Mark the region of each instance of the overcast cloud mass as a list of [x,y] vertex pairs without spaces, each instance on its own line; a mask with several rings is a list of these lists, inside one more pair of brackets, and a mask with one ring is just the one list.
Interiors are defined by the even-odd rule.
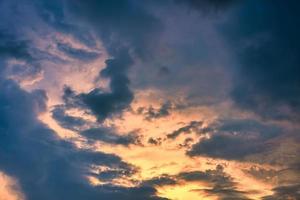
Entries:
[[300,200],[300,25],[299,2],[291,0],[243,0],[65,0],[0,0],[0,200],[195,200]]

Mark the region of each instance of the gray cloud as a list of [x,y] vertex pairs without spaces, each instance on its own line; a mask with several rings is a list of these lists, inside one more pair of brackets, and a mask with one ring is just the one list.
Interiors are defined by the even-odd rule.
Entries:
[[252,192],[248,191],[242,191],[237,188],[237,184],[232,177],[225,173],[223,166],[217,164],[216,169],[201,171],[196,171],[182,172],[176,175],[170,175],[164,174],[160,176],[144,181],[140,184],[144,185],[169,186],[175,185],[182,184],[182,181],[187,182],[199,182],[204,183],[208,185],[209,189],[197,189],[191,191],[193,192],[201,192],[201,193],[205,192],[207,196],[218,196],[219,199],[224,200],[234,199],[247,200],[251,199],[246,196]]
[[67,115],[65,111],[67,109],[63,106],[55,106],[55,107],[52,111],[52,118],[56,120],[59,124],[61,126],[64,128],[77,131],[81,129],[79,128],[87,124],[87,121],[79,117],[76,117]]
[[[157,199],[161,199],[155,196],[156,191],[152,188],[124,188],[111,185],[100,187],[96,187],[92,186],[86,181],[85,176],[90,174],[90,165],[105,166],[128,173],[135,170],[134,167],[124,162],[116,155],[77,149],[71,143],[62,140],[57,137],[55,133],[37,120],[36,115],[45,109],[45,101],[46,97],[44,91],[36,91],[32,93],[26,92],[17,86],[13,81],[1,80],[0,107],[1,112],[0,123],[1,136],[0,145],[0,167],[4,172],[13,177],[17,177],[21,188],[26,198],[33,200],[42,199],[58,199],[96,199],[100,198],[119,199]],[[132,191],[138,191],[137,195]],[[17,121],[18,126],[14,126]]]
[[158,177],[155,177],[153,178],[142,182],[142,185],[149,186],[170,186],[178,184],[177,180],[173,177],[166,174],[164,174]]
[[292,185],[280,186],[273,189],[274,193],[273,195],[263,197],[262,199],[265,200],[278,200],[295,199],[300,199],[300,185],[298,184],[296,185]]
[[221,165],[217,165],[215,170],[207,170],[204,172],[200,171],[184,172],[179,174],[178,176],[182,179],[188,181],[197,181],[209,183],[212,187],[209,189],[197,189],[192,191],[197,192],[204,192],[209,196],[218,196],[220,200],[239,199],[244,200],[249,199],[246,194],[251,194],[249,193],[251,192],[238,190],[236,186],[236,182],[234,182],[232,178],[223,171],[223,167]]
[[219,124],[213,125],[211,128],[213,131],[210,138],[203,138],[197,143],[192,146],[191,150],[186,153],[191,156],[203,155],[211,157],[229,159],[236,159],[241,160],[250,155],[260,153],[266,151],[268,147],[266,144],[267,141],[278,136],[282,131],[280,127],[273,125],[264,124],[258,121],[254,120],[221,120]]
[[83,49],[75,48],[70,45],[71,44],[63,43],[57,43],[57,49],[64,53],[68,56],[74,59],[76,59],[87,62],[92,61],[98,58],[101,54],[98,52],[90,51]]
[[122,145],[127,146],[133,144],[137,145],[141,145],[140,136],[138,135],[138,131],[133,131],[127,134],[117,134],[114,127],[103,127],[96,124],[83,119],[84,118],[71,116],[66,113],[67,107],[62,105],[57,105],[52,111],[52,116],[58,123],[58,124],[64,128],[72,130],[76,132],[91,142],[101,141],[109,144]]
[[111,144],[117,144],[127,146],[133,144],[137,145],[141,145],[140,136],[135,132],[134,132],[127,134],[121,134],[123,135],[116,134],[114,129],[110,128],[93,128],[82,131],[80,134],[85,137],[93,141],[100,141]]
[[300,45],[298,36],[299,32],[298,25],[299,27],[298,12],[299,2],[295,1],[285,3],[279,0],[271,2],[254,1],[247,1],[238,8],[226,25],[224,33],[228,43],[232,47],[237,59],[238,63],[235,70],[235,83],[232,92],[232,97],[238,107],[255,113],[267,119],[287,120],[297,122],[299,119],[300,104],[299,100],[300,88],[299,68],[300,60],[299,49]]
[[146,120],[150,121],[164,117],[168,116],[172,113],[169,112],[174,108],[171,102],[169,101],[166,102],[160,105],[160,107],[156,109],[151,106],[150,106],[147,108],[143,107],[139,107],[137,111],[138,114],[140,114],[144,115]]
[[202,129],[201,127],[203,123],[204,122],[198,121],[192,121],[187,125],[182,127],[176,130],[171,133],[167,134],[167,138],[172,139],[174,139],[178,137],[179,135],[184,134],[188,134],[192,132],[193,131],[197,132],[195,133],[200,133]]

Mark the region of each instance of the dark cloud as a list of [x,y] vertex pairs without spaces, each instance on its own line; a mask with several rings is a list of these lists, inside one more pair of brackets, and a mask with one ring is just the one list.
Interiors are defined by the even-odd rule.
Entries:
[[247,1],[242,5],[224,27],[226,36],[228,40],[228,44],[233,47],[239,61],[239,65],[236,69],[235,84],[232,92],[232,96],[234,100],[239,107],[256,113],[266,118],[295,121],[299,121],[300,105],[300,79],[298,75],[300,67],[300,43],[298,37],[300,33],[299,25],[300,25],[298,8],[300,4],[296,1],[283,2],[279,0],[267,2],[256,1]]
[[90,140],[95,141],[100,141],[111,144],[116,144],[123,145],[127,146],[133,144],[137,145],[141,145],[140,136],[135,132],[134,132],[127,134],[116,134],[114,129],[110,128],[92,128],[82,131],[80,134]]
[[109,84],[111,92],[104,92],[98,88],[94,89],[88,93],[84,94],[80,94],[79,97],[82,101],[92,112],[97,118],[101,121],[114,114],[120,113],[122,111],[127,108],[133,99],[133,94],[129,88],[129,80],[126,74],[130,66],[133,62],[127,50],[121,50],[114,59],[110,59],[106,61],[106,68],[100,72],[101,77],[110,79],[110,84]]
[[201,127],[203,123],[204,122],[198,121],[191,121],[189,124],[178,129],[169,134],[167,134],[167,138],[172,139],[174,139],[178,137],[179,135],[184,134],[188,134],[192,132],[194,132],[198,133],[202,130]]
[[176,175],[172,175],[162,174],[162,175],[142,182],[141,185],[146,186],[156,186],[160,187],[169,186],[173,186],[181,184],[184,184],[184,182],[195,182],[204,183],[209,189],[196,189],[191,192],[200,192],[203,194],[204,191],[207,196],[216,196],[222,200],[236,199],[243,200],[248,200],[250,199],[246,196],[252,192],[248,191],[242,191],[237,188],[237,184],[230,175],[224,172],[223,166],[217,165],[215,169],[208,170],[204,171],[196,171],[182,172]]
[[260,152],[264,149],[263,148],[262,144],[253,144],[253,142],[260,142],[256,140],[250,140],[250,141],[240,136],[228,135],[216,135],[208,139],[204,139],[193,145],[191,150],[189,152],[188,150],[188,155],[193,156],[200,155],[204,155],[210,157],[229,159],[240,159],[248,155]]
[[126,0],[120,2],[116,0],[109,1],[101,1],[93,0],[83,1],[77,0],[75,1],[69,1],[69,7],[71,12],[76,16],[90,24],[99,34],[110,54],[114,55],[114,53],[119,46],[127,45],[138,55],[144,58],[147,57],[154,47],[154,43],[151,42],[156,39],[156,35],[162,30],[162,24],[155,16],[150,14],[143,6],[136,1]]
[[154,145],[161,145],[162,141],[162,138],[159,137],[157,138],[150,137],[148,140],[148,143]]
[[265,200],[284,200],[288,199],[295,200],[300,199],[300,185],[298,184],[296,185],[292,185],[280,186],[273,189],[274,193],[273,195],[263,197],[262,199]]
[[230,187],[228,188],[224,188],[216,186],[217,187],[215,187],[211,189],[207,189],[193,190],[194,191],[199,191],[207,193],[207,196],[218,196],[220,200],[251,200],[251,198],[249,198],[245,195],[249,194],[248,192],[240,191],[236,189]]
[[[127,76],[128,70],[133,63],[131,52],[141,58],[148,57],[153,44],[151,41],[160,30],[161,26],[160,21],[150,14],[147,11],[143,6],[133,1],[126,0],[121,2],[113,0],[108,2],[104,1],[98,1],[94,0],[82,1],[77,0],[75,1],[65,1],[65,11],[60,9],[60,2],[52,3],[43,3],[48,17],[45,18],[48,20],[54,18],[59,23],[59,27],[66,26],[65,20],[68,18],[65,16],[67,12],[70,18],[86,25],[99,36],[111,57],[113,58],[106,60],[106,68],[100,72],[100,78],[106,78],[110,79],[110,92],[105,92],[100,88],[96,88],[88,93],[79,94],[79,97],[84,105],[97,117],[99,121],[103,121],[108,117],[121,112],[128,107],[133,99],[133,94],[129,88],[129,80]],[[74,54],[74,49],[71,53]],[[68,47],[68,54],[70,52]]]
[[147,11],[142,7],[133,3],[132,1],[108,1],[110,2],[90,0],[88,1],[70,1],[67,7],[68,7],[75,17],[90,24],[93,29],[98,33],[108,52],[113,58],[106,61],[106,68],[100,72],[100,78],[110,78],[110,92],[103,92],[100,88],[96,88],[88,93],[80,94],[79,97],[85,106],[90,109],[93,114],[101,121],[115,114],[118,114],[128,107],[134,97],[133,93],[129,90],[129,80],[127,76],[129,67],[133,64],[133,60],[130,54],[130,51],[145,59],[147,50],[153,43],[150,42],[150,38],[153,38],[161,27],[160,22],[153,16],[147,13]]
[[52,111],[52,118],[56,120],[59,124],[61,127],[72,130],[80,130],[80,127],[84,126],[88,122],[79,117],[70,116],[64,111],[66,110],[64,106],[55,106],[55,107]]
[[84,23],[80,23],[77,19],[76,23],[74,23],[74,20],[69,19],[69,17],[66,10],[66,2],[62,2],[59,0],[47,1],[49,0],[33,0],[32,3],[33,1],[35,7],[35,11],[40,18],[47,24],[51,27],[62,33],[73,36],[73,38],[90,47],[95,47],[96,45],[96,39],[91,32]]
[[[9,76],[19,80],[26,79],[33,79],[41,73],[41,69],[35,58],[32,55],[30,51],[31,47],[30,48],[29,41],[22,39],[20,39],[9,30],[4,30],[0,28],[0,57],[3,59],[0,61],[5,62],[11,58],[17,59],[21,63],[17,63],[9,67],[5,64],[3,64],[0,70],[0,76]],[[0,9],[1,11],[1,6]]]
[[[130,200],[149,199],[165,199],[156,196],[156,190],[152,187],[123,187],[110,184],[96,187],[89,184],[86,178],[90,174],[91,166],[104,166],[111,169],[111,171],[120,171],[121,173],[115,173],[107,174],[106,177],[112,179],[120,177],[124,174],[130,175],[136,171],[133,166],[122,161],[118,156],[101,152],[95,152],[88,150],[78,149],[72,144],[57,137],[56,133],[38,120],[37,115],[41,112],[46,110],[46,96],[45,92],[38,90],[31,92],[27,92],[23,90],[13,81],[7,80],[1,76],[0,85],[0,108],[1,112],[0,123],[0,170],[11,176],[17,178],[21,189],[26,199],[35,200],[42,199],[46,200],[55,199],[59,200],[68,199],[126,199]],[[123,88],[128,91],[127,85],[128,79],[122,74],[124,71],[123,67],[119,69],[115,69],[113,60],[108,60],[107,63],[112,66],[104,70],[102,74],[111,79],[111,88],[114,92],[114,97],[118,98],[124,94]],[[1,55],[22,59],[30,55],[27,50],[25,44],[14,38],[11,40],[6,35],[1,35]],[[53,114],[64,126],[68,127],[76,125],[82,125],[81,120],[68,117],[62,110],[56,109]],[[91,94],[81,95],[83,102],[89,105],[93,108],[93,99]],[[72,90],[65,89],[65,98],[76,104],[79,99],[71,100]],[[116,79],[120,80],[121,84],[127,84],[124,86],[119,86]],[[103,177],[100,172],[98,176]]]
[[89,51],[84,49],[81,49],[73,47],[69,44],[65,43],[57,43],[57,49],[64,53],[68,56],[72,58],[87,62],[89,61],[93,61],[94,60],[100,56],[100,53],[98,52]]
[[[117,155],[108,154],[75,148],[71,143],[59,139],[54,132],[38,121],[36,115],[45,110],[45,103],[46,97],[44,91],[35,91],[31,93],[26,92],[13,82],[6,80],[1,80],[0,107],[1,113],[0,122],[1,136],[0,145],[0,169],[10,176],[17,178],[22,191],[27,199],[35,200],[40,199],[58,199],[97,199],[101,198],[108,199],[161,199],[155,196],[156,191],[152,188],[124,188],[111,185],[100,187],[91,186],[84,177],[90,174],[91,165],[103,166],[129,173],[135,171],[134,167],[124,162]],[[18,126],[14,125],[18,122]]]
[[[66,113],[67,107],[62,105],[59,105],[54,107],[52,111],[52,116],[57,122],[60,126],[67,129],[72,130],[78,133],[82,136],[89,140],[89,142],[94,142],[99,141],[104,142],[110,144],[122,145],[127,146],[133,144],[138,145],[142,145],[140,136],[138,134],[138,130],[131,132],[127,134],[118,134],[114,127],[102,127],[96,124],[83,119],[84,118],[71,116]],[[72,91],[65,87],[66,93],[70,92]]]
[[96,88],[87,93],[80,93],[78,94],[71,88],[67,86],[64,88],[64,92],[62,97],[64,101],[66,109],[73,108],[78,108],[88,109],[91,113],[97,117],[98,121],[102,121],[109,117],[121,114],[124,109],[128,108],[134,97],[133,93],[129,90],[129,80],[126,74],[129,68],[133,61],[132,60],[126,49],[122,49],[119,53],[116,58],[106,60],[106,68],[100,72],[100,78],[109,78],[110,80],[109,86],[111,91],[107,92],[100,88]]
[[175,185],[177,184],[177,180],[175,178],[165,174],[162,175],[158,177],[155,177],[153,178],[142,182],[142,185],[149,186],[170,186]]
[[208,13],[215,12],[226,9],[230,6],[235,4],[238,1],[234,0],[175,0],[175,2],[183,4],[185,4],[191,8],[198,10],[199,10],[202,12]]
[[149,108],[142,107],[138,108],[138,114],[142,114],[144,115],[146,120],[150,121],[164,117],[169,116],[170,114],[170,112],[173,108],[172,102],[168,101],[162,104],[161,104],[160,108],[158,108],[156,109],[151,106],[147,107]]
[[261,180],[265,182],[271,182],[276,178],[278,178],[278,174],[279,174],[277,170],[271,169],[266,169],[259,167],[253,166],[249,169],[244,170],[242,171],[249,175],[254,177],[256,179]]
[[171,74],[171,71],[169,67],[165,66],[161,66],[158,70],[158,73],[157,74],[161,76],[166,76]]
[[27,41],[23,40],[17,40],[14,35],[9,34],[6,30],[1,30],[0,28],[0,56],[12,56],[16,58],[23,59],[31,59],[31,56],[28,52],[28,45]]
[[197,189],[192,191],[197,192],[204,192],[209,196],[218,196],[220,200],[239,199],[243,200],[250,199],[246,196],[251,192],[244,191],[240,191],[236,186],[236,182],[232,179],[232,177],[225,173],[224,170],[223,166],[217,164],[216,169],[213,170],[199,171],[183,172],[177,175],[178,178],[189,182],[191,181],[194,182],[202,182],[208,184],[209,184],[210,188],[208,189]]
[[272,125],[264,124],[258,121],[252,120],[221,120],[220,123],[211,128],[215,132],[211,133],[211,137],[207,138],[200,139],[200,141],[192,146],[191,150],[186,153],[191,156],[203,155],[216,158],[231,159],[235,159],[242,160],[247,156],[253,154],[264,152],[268,149],[267,141],[278,136],[282,130],[277,125]]
[[182,148],[190,148],[192,143],[194,142],[194,139],[192,138],[186,138],[182,144],[179,144],[179,147]]
[[[100,141],[111,144],[119,144],[127,146],[131,144],[140,144],[138,133],[119,134],[112,128],[103,128],[101,122],[108,118],[117,116],[129,107],[134,97],[128,76],[132,65],[147,61],[156,63],[159,59],[151,59],[161,53],[159,35],[163,28],[162,23],[156,16],[171,16],[159,13],[170,12],[151,3],[129,0],[120,1],[74,0],[34,0],[0,1],[0,49],[1,65],[11,58],[23,62],[10,67],[10,73],[4,64],[0,69],[0,170],[17,179],[26,198],[31,200],[96,199],[122,199],[126,200],[159,199],[155,187],[177,184],[181,181],[197,181],[206,183],[210,188],[196,190],[212,195],[216,195],[221,199],[247,199],[248,192],[240,191],[232,178],[219,165],[215,170],[183,172],[176,176],[163,175],[144,181],[138,187],[125,187],[113,185],[114,180],[124,178],[128,180],[139,170],[116,155],[76,148],[72,143],[59,138],[55,132],[38,120],[38,115],[46,110],[47,95],[41,90],[24,91],[16,82],[6,79],[13,76],[29,76],[40,73],[38,61],[43,60],[56,62],[57,58],[49,52],[36,49],[34,41],[24,39],[41,35],[48,31],[73,37],[88,47],[94,47],[99,37],[111,58],[106,61],[105,69],[100,72],[99,79],[104,78],[109,79],[109,89],[95,88],[85,93],[79,93],[66,87],[63,95],[64,105],[55,106],[51,116],[64,128],[79,132],[84,137],[93,142]],[[248,0],[237,10],[222,28],[229,46],[233,48],[239,61],[234,74],[232,97],[238,107],[258,114],[268,119],[286,119],[297,122],[300,118],[299,39],[299,23],[297,11],[299,5],[296,1],[284,2],[277,0],[271,2],[252,1]],[[202,127],[202,122],[194,121],[166,136],[171,139],[175,139],[180,135],[192,133],[207,133],[211,137],[200,139],[186,154],[192,156],[202,155],[215,158],[247,160],[250,156],[260,154],[259,158],[280,160],[281,164],[286,161],[288,169],[284,169],[283,176],[299,173],[299,168],[294,166],[297,154],[293,145],[298,141],[282,143],[286,135],[278,136],[283,132],[276,125],[252,120],[222,120],[208,127]],[[195,45],[204,35],[197,35],[199,40],[191,40],[192,48],[186,48],[186,43],[178,45],[178,38],[183,42],[191,34],[180,34],[175,37],[167,32],[173,39],[166,41],[177,44],[169,46],[182,56],[180,65],[196,65],[208,55],[208,45],[195,50]],[[176,0],[177,6],[168,8],[177,9],[184,5],[204,13],[215,13],[226,9],[235,4],[233,0]],[[201,100],[216,97],[207,95],[207,91],[212,91],[212,84],[205,79],[201,85],[189,80],[200,79],[194,72],[199,69],[194,68],[190,70],[172,70],[181,76],[174,79],[176,86],[183,84],[189,87],[195,86],[190,92],[189,98],[199,95],[195,88],[204,90]],[[94,60],[100,55],[96,52],[76,48],[67,43],[57,43],[58,50],[71,58],[86,61]],[[263,199],[299,199],[299,185],[297,181],[289,185],[281,184],[287,180],[281,180],[280,185],[274,189],[274,194]],[[145,108],[142,112],[147,120],[152,120],[170,115],[173,106],[169,101],[158,108]],[[96,116],[98,120],[97,124],[87,129],[88,121],[67,114],[70,108],[82,109]],[[263,178],[273,175],[273,171],[251,170],[251,175]],[[85,176],[92,176],[108,184],[99,186],[91,186]],[[170,31],[185,29],[179,19],[172,16],[177,28]],[[148,144],[161,145],[162,138],[149,138]],[[205,60],[204,64],[209,66],[205,70],[223,72]],[[160,75],[169,75],[171,70],[162,66],[159,70]],[[193,141],[190,137],[181,146],[188,148]],[[213,52],[213,60],[219,60],[218,53]],[[189,71],[186,75],[188,81],[182,77],[182,71]],[[164,76],[165,86],[169,87],[169,80]],[[218,102],[225,100],[223,95],[218,95]],[[195,33],[193,27],[186,32]],[[218,80],[214,79],[216,85],[222,85]],[[175,54],[170,54],[177,63]],[[44,25],[38,16],[50,27]],[[189,26],[188,20],[181,20]],[[208,73],[210,78],[216,73]],[[32,10],[32,5],[36,6],[36,10]],[[154,8],[154,15],[149,11]],[[214,41],[220,39],[212,37]]]

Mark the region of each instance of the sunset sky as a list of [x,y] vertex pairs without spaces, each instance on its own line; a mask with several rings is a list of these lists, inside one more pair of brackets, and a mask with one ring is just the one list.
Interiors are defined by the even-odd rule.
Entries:
[[92,0],[0,0],[0,200],[300,200],[300,2],[294,0]]

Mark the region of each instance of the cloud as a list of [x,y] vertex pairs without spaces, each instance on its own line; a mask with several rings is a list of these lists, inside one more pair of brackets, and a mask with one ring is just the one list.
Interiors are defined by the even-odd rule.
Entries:
[[172,139],[176,139],[179,135],[184,134],[191,134],[189,133],[194,132],[198,133],[202,130],[201,127],[203,123],[204,122],[198,121],[192,121],[187,125],[182,127],[176,130],[171,133],[167,134],[167,138]]
[[[102,126],[97,123],[92,122],[79,117],[72,116],[66,113],[67,106],[61,105],[56,105],[52,111],[52,116],[61,127],[74,131],[82,136],[87,139],[91,142],[101,141],[109,144],[122,145],[127,146],[133,144],[137,145],[141,145],[141,139],[139,135],[138,136],[138,131],[133,131],[127,134],[118,134],[114,127],[110,127]],[[65,90],[69,90],[66,87]]]
[[246,195],[250,193],[250,192],[238,190],[236,186],[236,182],[234,182],[232,178],[223,171],[223,167],[221,165],[217,165],[215,170],[207,170],[203,172],[202,171],[182,172],[177,176],[186,181],[197,181],[206,183],[210,184],[211,189],[196,189],[192,191],[197,192],[204,192],[209,196],[218,196],[220,200],[238,199],[242,199],[244,200],[249,199]]
[[133,94],[130,90],[128,86],[129,80],[126,75],[127,71],[129,67],[133,62],[129,55],[127,50],[121,50],[116,57],[117,58],[106,60],[106,68],[101,71],[100,75],[105,78],[110,78],[110,88],[111,92],[104,92],[98,88],[94,89],[88,93],[83,93],[78,96],[82,101],[92,112],[100,121],[114,114],[118,113],[127,108],[133,99]]
[[4,29],[0,29],[0,56],[2,59],[3,64],[0,71],[0,76],[9,77],[15,80],[20,82],[25,81],[30,82],[34,82],[34,80],[41,76],[42,72],[41,68],[36,58],[32,55],[31,48],[28,41],[19,38],[9,30]]
[[162,143],[162,138],[159,137],[157,138],[150,137],[148,140],[148,143],[154,145],[161,145]]
[[82,131],[80,134],[88,139],[92,141],[100,141],[111,144],[115,144],[127,146],[133,144],[137,145],[141,145],[140,136],[135,132],[133,132],[128,134],[124,134],[120,135],[115,133],[117,131],[111,128],[92,128]]
[[68,13],[66,10],[66,2],[64,3],[58,0],[49,1],[45,0],[34,0],[30,3],[33,3],[34,11],[37,15],[36,16],[48,25],[59,32],[68,35],[72,36],[75,40],[79,41],[87,46],[92,48],[96,46],[96,39],[93,35],[92,31],[83,23],[77,20],[75,24],[73,20],[69,19]]
[[[17,84],[12,81],[6,80],[1,80],[0,108],[1,112],[0,125],[1,134],[0,147],[0,168],[7,174],[18,179],[22,191],[27,199],[35,200],[40,199],[58,199],[82,199],[86,198],[93,199],[103,198],[116,199],[151,199],[160,199],[155,196],[156,191],[152,188],[124,188],[111,185],[100,187],[91,186],[87,181],[85,176],[89,175],[91,165],[105,166],[114,169],[127,172],[134,170],[134,167],[124,162],[116,155],[90,151],[91,150],[78,149],[72,144],[57,137],[56,133],[37,120],[37,114],[45,110],[45,103],[46,97],[44,91],[36,91],[29,93],[21,89]],[[132,191],[137,191],[140,193],[136,194]],[[17,121],[18,126],[14,126]]]
[[183,185],[187,183],[195,182],[204,183],[207,189],[194,189],[190,192],[201,192],[201,194],[205,193],[205,195],[210,196],[217,196],[218,199],[225,200],[233,199],[250,200],[247,196],[253,192],[249,191],[245,191],[238,189],[237,184],[231,176],[224,172],[224,167],[221,165],[217,165],[215,169],[211,169],[203,171],[195,171],[181,172],[177,174],[173,175],[163,174],[160,176],[154,177],[148,180],[142,181],[141,185],[164,187],[166,186],[170,187],[182,184]]
[[126,0],[121,2],[114,0],[108,2],[95,0],[83,1],[75,0],[77,1],[69,1],[67,8],[78,18],[85,21],[89,24],[100,34],[100,38],[104,41],[104,44],[107,48],[108,52],[113,56],[116,49],[123,45],[130,45],[126,47],[130,47],[136,54],[143,58],[147,57],[153,48],[154,47],[152,41],[154,41],[157,34],[162,30],[162,24],[155,16],[151,14],[140,4],[134,1]]
[[[203,195],[203,191],[207,196],[217,196],[218,198],[223,200],[228,199],[244,199],[242,200],[250,199],[246,196],[252,192],[248,191],[242,191],[237,188],[237,184],[230,175],[224,172],[224,169],[222,165],[217,165],[215,169],[211,169],[203,171],[196,171],[182,172],[176,175],[170,176],[165,175],[161,177],[159,177],[152,179],[154,183],[158,183],[162,186],[167,185],[180,184],[184,184],[182,181],[189,183],[190,182],[195,182],[204,183],[207,187],[207,189],[193,189],[192,192],[201,192]],[[150,182],[151,184],[151,179]]]
[[291,199],[295,199],[295,200],[300,198],[300,185],[298,184],[296,185],[292,185],[280,186],[273,189],[274,193],[273,195],[263,197],[262,199],[265,200],[280,200]]
[[101,78],[110,78],[109,86],[111,91],[106,91],[100,88],[95,88],[90,91],[86,93],[81,93],[77,94],[72,88],[68,87],[64,88],[63,98],[65,105],[63,105],[66,109],[73,108],[80,108],[89,110],[99,121],[104,121],[106,118],[121,114],[123,110],[127,109],[134,97],[133,93],[129,90],[129,80],[126,74],[129,68],[133,61],[132,60],[126,49],[122,49],[116,56],[118,58],[114,58],[106,60],[106,66],[100,73]]
[[143,181],[141,185],[150,186],[170,186],[178,184],[176,179],[175,178],[170,176],[166,174],[164,174],[158,177],[155,177],[151,179],[144,181]]
[[264,124],[258,121],[249,119],[243,120],[221,120],[219,124],[214,125],[210,128],[214,131],[212,132],[210,137],[201,139],[200,138],[199,142],[194,144],[191,149],[186,153],[190,156],[202,155],[215,158],[232,159],[243,160],[247,156],[254,154],[261,153],[267,150],[268,146],[266,145],[267,141],[278,136],[282,131],[280,127],[273,125]]
[[[161,118],[170,116],[173,109],[182,109],[185,118],[193,107],[205,112],[226,116],[242,111],[254,112],[256,120],[246,119],[234,119],[218,120],[207,127],[200,121],[192,121],[169,133],[166,137],[175,141],[179,136],[186,136],[178,151],[187,150],[187,156],[202,156],[232,160],[277,164],[283,168],[278,174],[279,183],[274,189],[274,194],[263,198],[272,199],[298,198],[299,189],[297,161],[298,149],[297,140],[291,124],[276,124],[272,119],[298,122],[299,116],[299,48],[296,10],[298,2],[283,3],[278,0],[271,3],[254,0],[237,4],[235,0],[173,0],[161,3],[126,0],[122,1],[72,0],[9,0],[0,1],[0,58],[0,170],[19,181],[21,190],[26,198],[32,200],[93,199],[159,199],[156,187],[171,186],[187,182],[202,182],[209,187],[194,191],[217,196],[221,199],[246,199],[250,192],[240,190],[234,179],[219,166],[215,170],[182,172],[176,175],[163,174],[148,180],[142,180],[140,185],[128,187],[115,184],[124,180],[136,184],[134,178],[140,169],[124,161],[119,155],[93,151],[85,146],[97,142],[122,146],[141,145],[139,132],[118,133],[111,124],[129,108],[135,97],[134,92],[138,90],[142,93],[149,89],[159,90],[159,94],[182,100],[181,108],[174,103],[166,102],[159,107],[146,107],[140,112],[147,120],[159,122]],[[60,70],[53,75],[71,79],[67,74],[58,74],[63,71],[72,71],[73,67],[69,61],[76,61],[82,73],[100,54],[96,47],[101,42],[110,57],[98,77],[81,88],[94,87],[87,91],[65,88],[63,95],[63,103],[52,108],[52,116],[61,127],[72,130],[88,141],[80,150],[70,141],[66,141],[58,137],[57,133],[39,120],[39,115],[47,110],[47,91],[34,89],[43,87],[48,89],[49,95],[56,85],[64,85],[55,78],[36,83],[37,77],[42,75],[41,68],[53,67],[46,72],[67,66],[71,70]],[[164,146],[165,137],[149,135],[148,148],[161,148],[173,151],[173,141]],[[97,117],[97,123],[68,113],[72,108]],[[252,176],[264,178],[278,172],[251,170]],[[239,109],[226,110],[228,94]],[[234,56],[234,68],[227,66],[227,53]],[[87,176],[100,180],[104,185],[90,185]],[[152,135],[150,128],[155,123],[146,123],[143,130]],[[202,16],[210,13],[221,17],[216,20]],[[103,89],[99,84],[103,79],[107,79],[108,87]],[[122,118],[122,129],[132,125]],[[202,138],[195,144],[190,133]],[[80,48],[72,45],[73,41],[82,44]],[[194,9],[192,13],[185,12],[188,8]],[[169,128],[167,124],[155,128]],[[24,81],[35,83],[25,86]],[[233,81],[229,75],[234,72]],[[232,86],[232,93],[227,93]],[[237,113],[237,117],[245,114]]]
[[12,35],[8,33],[4,30],[1,30],[0,33],[0,56],[12,56],[21,59],[30,59],[31,57],[31,56],[28,52],[28,45],[26,41],[22,40],[18,40]]
[[145,119],[149,121],[150,121],[164,117],[169,116],[170,114],[170,110],[173,109],[173,106],[171,102],[169,101],[168,101],[164,103],[159,107],[161,108],[156,109],[151,106],[147,107],[149,108],[139,107],[138,109],[138,113],[141,114],[145,115]]
[[236,3],[236,0],[175,0],[175,2],[176,2],[188,5],[191,8],[193,8],[202,12],[211,12],[211,11],[215,12],[221,10],[223,10]]
[[61,127],[72,130],[80,130],[80,128],[88,123],[87,121],[79,117],[77,117],[71,116],[65,113],[65,109],[66,110],[64,106],[55,106],[53,110],[51,111],[52,113],[52,118],[56,120],[59,124]]
[[[117,174],[111,174],[111,179],[120,177],[124,174],[130,175],[136,171],[135,167],[125,162],[118,156],[101,152],[96,152],[86,149],[78,149],[73,144],[58,137],[56,133],[38,120],[38,116],[41,112],[45,112],[47,108],[46,104],[47,98],[45,91],[41,90],[35,90],[28,92],[20,88],[18,84],[1,76],[0,81],[0,109],[1,113],[0,122],[0,169],[9,176],[17,178],[20,188],[26,199],[35,200],[43,199],[47,200],[58,199],[56,200],[71,199],[97,199],[101,198],[108,199],[165,199],[156,196],[156,190],[151,187],[127,187],[115,186],[111,184],[100,186],[93,186],[87,181],[86,177],[90,175],[92,166],[104,166],[113,170],[121,171],[123,173]],[[78,120],[73,118],[68,118],[62,110],[56,110],[53,114],[67,126],[71,125],[78,124]],[[10,47],[1,49],[9,49],[7,56],[15,58],[19,58],[19,53],[14,54]],[[111,73],[108,68],[107,74]]]
[[73,47],[69,44],[65,43],[57,43],[57,49],[64,53],[68,56],[74,59],[76,59],[80,60],[84,62],[87,62],[92,61],[96,59],[100,56],[100,53],[98,52],[89,51],[84,49],[81,49]]
[[[149,56],[153,44],[150,40],[160,31],[161,25],[158,19],[150,14],[141,5],[131,1],[113,1],[107,2],[91,0],[87,1],[79,1],[66,1],[63,5],[56,1],[50,3],[44,2],[37,4],[44,12],[40,11],[45,21],[51,24],[59,30],[66,29],[72,32],[73,28],[69,28],[69,19],[78,21],[79,24],[89,28],[94,34],[100,38],[108,53],[111,58],[106,61],[106,68],[101,71],[99,78],[108,78],[110,82],[109,88],[110,92],[106,92],[99,88],[95,88],[87,93],[78,94],[78,97],[81,101],[81,106],[83,105],[87,108],[101,121],[116,114],[120,113],[129,106],[134,97],[133,93],[129,90],[129,80],[127,76],[129,67],[135,62],[131,54],[144,59]],[[83,54],[82,50],[75,49],[65,45],[58,45],[59,49],[71,56],[77,56]]]
[[296,8],[299,7],[299,2],[294,1],[287,3],[277,0],[273,2],[247,1],[235,12],[234,19],[228,21],[226,25],[225,37],[228,43],[233,49],[238,61],[232,93],[232,97],[238,107],[256,113],[264,118],[271,119],[297,121],[299,120],[300,102],[300,84],[299,71],[300,59],[299,50],[300,45],[298,37],[299,33],[299,29],[298,12]]

